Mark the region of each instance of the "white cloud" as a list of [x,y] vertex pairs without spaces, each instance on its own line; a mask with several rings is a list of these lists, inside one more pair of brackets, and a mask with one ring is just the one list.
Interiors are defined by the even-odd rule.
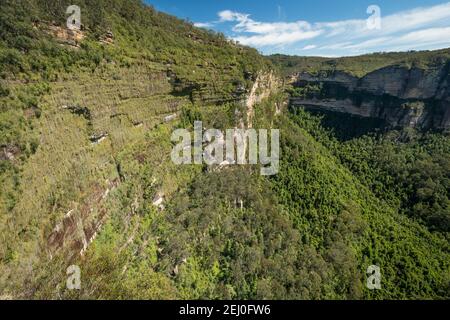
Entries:
[[293,32],[271,32],[266,34],[251,36],[236,37],[233,39],[242,44],[250,46],[255,46],[257,47],[275,45],[283,45],[295,43],[300,41],[314,38],[320,35],[320,31],[311,31],[307,32],[299,31]]
[[207,23],[209,22],[205,23],[199,22],[198,23],[194,23],[194,26],[200,28],[211,28],[216,24],[212,23]]
[[280,48],[285,53],[301,50],[312,54],[331,55],[350,55],[369,52],[380,51],[423,49],[450,46],[450,2],[428,7],[417,8],[382,17],[380,30],[368,28],[366,19],[370,16],[363,12],[361,14],[362,19],[357,19],[327,22],[310,22],[301,20],[292,22],[263,22],[252,19],[250,14],[226,10],[218,13],[219,20],[212,23],[195,24],[204,27],[211,27],[215,24],[231,24],[230,34],[233,39],[245,45],[257,47],[267,53],[279,52]]
[[291,44],[300,41],[314,38],[320,35],[323,31],[319,30],[313,30],[311,25],[305,21],[300,21],[289,23],[280,22],[272,23],[267,23],[255,21],[251,19],[249,14],[244,14],[227,10],[218,13],[221,22],[236,22],[232,29],[233,32],[240,34],[241,33],[248,34],[250,35],[237,36],[233,39],[245,45],[261,47],[260,46],[280,45]]
[[220,19],[221,22],[232,21],[245,21],[249,16],[248,14],[244,14],[236,12],[230,11],[231,10],[226,10],[218,13],[218,15]]
[[450,46],[450,26],[445,28],[431,28],[410,32],[398,37],[382,37],[369,40],[357,44],[344,46],[343,49],[364,50],[382,48],[386,47],[396,51],[407,50],[411,49],[413,43],[415,48],[420,49],[427,46],[435,47],[436,46]]
[[448,23],[450,20],[450,2],[430,7],[417,8],[409,11],[402,12],[388,16],[382,19],[382,33],[392,33],[401,31],[405,31],[425,27],[433,23],[437,23],[443,21]]
[[304,49],[301,50],[311,50],[317,48],[317,46],[315,45],[308,45],[302,48]]

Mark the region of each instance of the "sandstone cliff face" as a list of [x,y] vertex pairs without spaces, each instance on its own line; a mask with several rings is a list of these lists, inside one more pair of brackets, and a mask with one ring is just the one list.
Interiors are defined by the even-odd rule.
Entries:
[[291,77],[290,82],[297,85],[301,85],[310,82],[315,83],[320,82],[318,83],[325,82],[334,83],[343,85],[348,88],[352,89],[356,88],[358,82],[358,78],[344,72],[340,71],[336,71],[330,74],[326,72],[316,75],[312,75],[306,72],[302,72],[294,75]]
[[58,42],[75,47],[79,47],[79,46],[81,42],[85,37],[85,33],[79,30],[72,30],[55,25],[50,25],[48,28],[48,32],[54,36],[57,40]]
[[274,72],[267,72],[265,73],[260,73],[257,77],[248,95],[245,103],[247,111],[247,121],[250,128],[252,127],[252,122],[254,115],[254,106],[270,96],[272,94],[276,92],[281,86],[281,79],[275,76]]
[[326,90],[320,94],[301,98],[292,98],[291,102],[295,105],[303,105],[307,107],[318,109],[322,108],[331,111],[344,112],[364,117],[374,117],[384,119],[392,126],[408,126],[423,129],[450,129],[450,61],[438,61],[433,65],[424,69],[415,66],[410,68],[406,66],[390,66],[372,72],[361,78],[358,78],[340,71],[315,75],[300,73],[292,77],[291,82],[296,86],[301,87],[307,84],[320,84]]
[[443,81],[448,77],[448,64],[442,64],[426,70],[414,67],[410,69],[403,67],[393,66],[384,68],[373,72],[361,79],[359,87],[362,90],[377,94],[387,94],[404,99],[429,99],[437,97]]
[[446,115],[439,112],[435,112],[426,109],[426,104],[420,101],[402,104],[395,108],[388,108],[374,101],[367,101],[357,105],[350,99],[336,100],[338,99],[319,99],[315,98],[311,99],[291,98],[291,104],[305,107],[312,110],[322,110],[345,113],[367,118],[376,118],[385,120],[387,124],[397,127],[432,128],[441,129],[445,129],[449,128],[450,116],[450,105],[442,108],[447,108]]

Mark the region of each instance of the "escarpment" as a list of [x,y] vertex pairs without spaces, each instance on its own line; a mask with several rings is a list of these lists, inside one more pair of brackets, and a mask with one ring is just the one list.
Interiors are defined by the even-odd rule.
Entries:
[[450,128],[450,61],[446,59],[438,59],[425,66],[401,64],[384,67],[368,73],[364,76],[358,77],[343,71],[325,71],[314,74],[307,72],[301,72],[292,76],[290,80],[295,89],[290,102],[295,106],[303,106],[307,108],[348,113],[353,115],[383,119],[391,127],[412,127],[420,129],[431,129],[444,130]]
[[[12,24],[19,20],[23,28],[14,33],[9,31],[0,35],[0,52],[11,52],[11,59],[2,61],[2,78],[0,82],[0,157],[2,189],[0,193],[0,232],[4,235],[0,249],[0,288],[7,281],[22,288],[26,278],[37,277],[30,265],[50,263],[65,265],[81,259],[81,255],[88,255],[93,242],[105,235],[113,222],[123,227],[118,240],[119,248],[142,246],[132,242],[141,217],[156,215],[165,210],[166,203],[198,173],[199,168],[175,165],[170,158],[172,149],[171,134],[177,127],[189,128],[194,120],[203,120],[212,126],[217,124],[226,126],[251,125],[255,106],[279,88],[279,82],[270,63],[255,50],[232,43],[220,35],[196,28],[191,24],[159,12],[137,0],[126,1],[126,12],[113,5],[105,7],[91,3],[81,6],[83,30],[71,30],[66,27],[66,4],[43,1],[22,0],[3,3],[1,12],[22,13],[11,18]],[[241,113],[235,125],[235,109]],[[17,34],[21,34],[26,41],[17,41]],[[25,8],[35,8],[33,17]],[[153,239],[144,239],[148,242],[158,242]],[[21,48],[27,42],[27,51]]]
[[248,126],[252,128],[252,122],[254,115],[254,108],[256,104],[269,97],[273,94],[277,92],[281,87],[281,80],[272,71],[265,73],[261,73],[257,76],[253,85],[250,91],[248,92],[247,97],[245,102],[247,111],[247,118]]

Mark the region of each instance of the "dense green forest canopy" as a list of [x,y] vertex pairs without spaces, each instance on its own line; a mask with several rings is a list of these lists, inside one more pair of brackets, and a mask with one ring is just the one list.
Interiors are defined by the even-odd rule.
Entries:
[[[450,138],[444,133],[409,130],[381,130],[378,123],[339,115],[315,114],[300,108],[286,108],[289,96],[281,89],[253,105],[253,127],[281,130],[281,162],[278,176],[260,177],[258,166],[234,167],[218,170],[201,165],[176,166],[170,161],[171,133],[175,128],[191,128],[195,120],[202,120],[206,127],[225,129],[240,125],[246,112],[246,98],[260,74],[341,70],[360,76],[383,66],[401,63],[432,64],[434,59],[448,59],[448,51],[381,54],[342,59],[263,57],[256,50],[233,43],[220,34],[193,27],[192,23],[161,13],[137,0],[80,0],[83,39],[74,45],[60,42],[50,28],[64,28],[67,7],[73,2],[62,0],[3,0],[0,4],[0,240],[0,299],[69,299],[448,299],[450,295],[449,223],[450,211]],[[68,290],[66,268],[74,263],[82,269],[82,289]],[[366,286],[368,266],[379,265],[382,273],[382,290],[371,290]],[[166,115],[178,115],[174,122],[164,121]],[[154,205],[155,199],[165,199],[162,208]],[[112,33],[112,44],[100,41]],[[81,233],[85,242],[75,241]]]
[[357,77],[362,77],[369,73],[382,68],[395,65],[412,67],[413,66],[426,69],[432,67],[436,62],[444,60],[445,61],[450,58],[450,49],[441,49],[443,50],[429,51],[393,52],[379,53],[375,53],[352,57],[333,58],[288,56],[279,54],[272,55],[268,57],[276,66],[280,68],[285,76],[300,72],[306,72],[317,75],[323,73],[335,71],[342,71]]

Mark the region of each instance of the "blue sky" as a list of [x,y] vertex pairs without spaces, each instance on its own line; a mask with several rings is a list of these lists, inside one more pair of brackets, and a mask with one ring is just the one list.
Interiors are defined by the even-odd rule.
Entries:
[[199,26],[222,32],[228,37],[246,45],[254,47],[266,54],[280,53],[294,55],[345,56],[384,51],[399,51],[436,49],[450,47],[450,0],[324,0],[174,0],[145,0],[157,9],[191,21]]

